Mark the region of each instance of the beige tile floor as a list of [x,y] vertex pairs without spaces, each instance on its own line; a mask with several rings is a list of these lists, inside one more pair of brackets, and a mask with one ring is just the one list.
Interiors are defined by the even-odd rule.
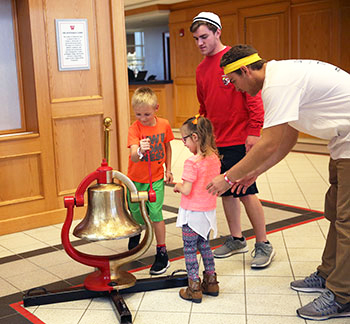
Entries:
[[[315,270],[320,261],[328,225],[323,218],[293,227],[273,231],[268,237],[276,249],[277,254],[272,264],[264,270],[255,271],[250,268],[251,253],[237,255],[224,259],[216,259],[216,269],[220,283],[220,294],[217,298],[205,296],[201,304],[193,304],[178,298],[178,288],[131,294],[123,296],[132,314],[134,324],[163,323],[191,324],[208,323],[215,324],[224,323],[247,324],[264,323],[287,324],[310,323],[297,317],[295,310],[318,295],[297,293],[289,288],[290,281],[308,275]],[[109,299],[99,298],[31,307],[26,308],[27,315],[32,314],[29,320],[20,315],[8,314],[2,311],[9,303],[21,302],[21,292],[34,287],[43,286],[56,282],[65,282],[71,278],[87,274],[94,269],[78,263],[57,247],[60,242],[60,232],[62,224],[58,224],[7,235],[0,236],[0,324],[35,323],[58,324],[74,324],[117,323],[117,319]],[[323,197],[327,189],[327,174],[328,156],[302,153],[290,153],[286,158],[258,179],[259,198],[266,201],[318,211],[323,210]],[[126,240],[82,244],[77,249],[91,254],[102,255],[125,251],[127,245]],[[175,227],[174,218],[177,214],[172,211],[164,211],[164,219],[171,221],[166,225],[167,233],[167,247],[169,251],[182,248],[181,230]],[[180,181],[183,163],[190,154],[181,141],[175,139],[172,143],[173,153],[172,167],[176,182]],[[264,206],[266,224],[283,221],[300,215],[297,209],[287,210]],[[217,212],[219,235],[223,236],[229,234],[220,200]],[[165,205],[178,208],[180,196],[174,193],[171,187],[166,187],[165,198]],[[169,275],[173,270],[185,268],[183,258],[173,262],[167,272]],[[251,230],[251,225],[242,207],[242,230]],[[28,256],[27,252],[51,247],[50,251],[34,256]],[[147,268],[133,273],[139,278],[149,277]],[[327,320],[327,323],[342,324],[349,323],[348,319]],[[155,248],[154,243],[144,256],[153,256]],[[248,244],[251,252],[254,247],[254,239],[249,239]],[[72,236],[72,241],[77,239]]]

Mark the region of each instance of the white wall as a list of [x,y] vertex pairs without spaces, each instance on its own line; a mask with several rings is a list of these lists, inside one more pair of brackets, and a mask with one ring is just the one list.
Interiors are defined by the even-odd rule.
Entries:
[[164,63],[163,52],[163,32],[169,32],[168,24],[163,26],[158,26],[143,28],[144,34],[145,61],[145,65],[144,69],[148,71],[146,76],[146,80],[152,74],[156,75],[157,80],[164,80],[164,66],[163,61]]

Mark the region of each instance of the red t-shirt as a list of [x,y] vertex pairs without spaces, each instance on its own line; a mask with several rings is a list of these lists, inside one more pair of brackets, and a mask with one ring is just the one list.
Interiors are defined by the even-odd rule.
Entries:
[[[150,157],[151,163],[152,181],[154,182],[164,178],[164,170],[163,165],[166,160],[166,153],[164,144],[169,142],[175,138],[168,120],[156,117],[156,126],[144,126],[137,120],[130,126],[128,134],[128,147],[135,144],[139,145],[140,140],[144,137],[150,138],[151,142]],[[129,156],[128,172],[127,175],[131,180],[142,183],[149,183],[149,172],[147,158],[147,154],[143,159],[136,163],[132,161],[130,155]]]
[[244,144],[248,135],[260,136],[260,131],[263,125],[264,115],[263,105],[260,92],[254,97],[242,92],[236,91],[234,85],[230,83],[225,86],[222,79],[224,74],[223,69],[219,67],[221,58],[231,47],[227,47],[215,55],[205,57],[196,70],[197,95],[200,105],[200,114],[210,119],[213,124],[217,147],[221,147]]

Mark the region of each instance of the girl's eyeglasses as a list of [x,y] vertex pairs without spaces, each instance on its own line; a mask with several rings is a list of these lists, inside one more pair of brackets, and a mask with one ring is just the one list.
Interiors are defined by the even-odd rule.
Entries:
[[191,136],[192,136],[193,133],[190,134],[183,137],[182,138],[183,143],[186,143],[186,139]]

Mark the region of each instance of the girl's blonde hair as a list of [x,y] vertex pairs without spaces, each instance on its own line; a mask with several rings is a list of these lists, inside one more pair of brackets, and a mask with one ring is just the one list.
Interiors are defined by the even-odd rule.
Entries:
[[191,134],[196,133],[198,137],[201,152],[204,157],[214,153],[219,156],[215,141],[215,137],[213,131],[213,126],[210,120],[203,116],[197,115],[190,118],[183,123],[182,127],[186,126]]
[[154,108],[157,106],[158,102],[157,97],[151,88],[147,87],[141,87],[136,89],[132,97],[131,104],[132,102],[132,107],[144,105],[148,105],[154,107]]

